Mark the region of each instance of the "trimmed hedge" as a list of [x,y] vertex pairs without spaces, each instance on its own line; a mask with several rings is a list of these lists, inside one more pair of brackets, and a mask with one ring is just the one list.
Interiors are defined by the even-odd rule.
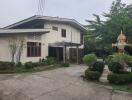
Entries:
[[122,65],[118,62],[112,62],[110,63],[109,63],[108,67],[110,71],[112,71],[114,73],[122,73],[124,70],[124,66]]
[[7,70],[7,72],[10,71],[14,71],[15,67],[16,67],[14,62],[2,62],[1,60],[0,65],[0,71],[6,72]]
[[116,74],[112,73],[108,75],[107,78],[109,82],[109,83],[116,84],[123,84],[132,83],[132,73],[124,74]]
[[35,62],[26,62],[24,65],[25,69],[33,69],[35,67],[39,66],[39,63]]
[[19,61],[16,65],[16,67],[22,67],[24,65],[20,62]]
[[88,68],[85,72],[85,75],[86,79],[94,81],[98,81],[101,75],[101,73],[97,71],[90,71]]
[[89,55],[85,55],[83,58],[83,62],[87,65],[90,66],[95,62],[97,61],[97,58],[95,54],[87,54]]
[[101,73],[103,72],[105,66],[103,62],[99,61],[98,61],[94,63],[92,67],[90,67],[90,70],[93,71],[97,71]]

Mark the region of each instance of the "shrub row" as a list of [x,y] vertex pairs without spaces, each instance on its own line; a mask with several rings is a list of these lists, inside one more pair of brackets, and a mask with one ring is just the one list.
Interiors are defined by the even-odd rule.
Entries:
[[116,84],[124,84],[131,83],[132,81],[132,73],[124,74],[117,74],[111,73],[113,74],[109,74],[107,77],[107,78],[109,82],[109,83]]
[[0,71],[14,71],[15,67],[16,67],[15,64],[16,63],[10,62],[0,62]]

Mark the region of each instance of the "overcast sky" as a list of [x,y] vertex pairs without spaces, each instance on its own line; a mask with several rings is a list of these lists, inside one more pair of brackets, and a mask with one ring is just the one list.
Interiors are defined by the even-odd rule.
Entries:
[[[107,12],[108,11],[113,0],[46,0],[46,4],[45,11],[44,15],[47,16],[56,16],[69,18],[73,18],[80,22],[80,23],[85,24],[86,24],[85,20],[88,19],[93,19],[92,13],[93,15],[93,13],[101,15],[103,12]],[[0,0],[0,27],[4,27],[5,26],[21,20],[32,16],[37,14],[38,0]],[[131,0],[121,0],[124,2],[128,4],[131,3]]]

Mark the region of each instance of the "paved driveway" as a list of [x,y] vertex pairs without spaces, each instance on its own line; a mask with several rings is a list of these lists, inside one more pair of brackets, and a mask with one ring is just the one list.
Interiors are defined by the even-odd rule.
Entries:
[[66,68],[62,68],[54,70],[41,72],[36,73],[32,74],[16,75],[0,75],[0,100],[132,100],[131,94],[121,93],[122,94],[114,92],[113,91],[97,85],[93,83],[83,81],[80,77],[83,73],[86,68],[86,67],[82,65],[83,66],[76,65],[72,65],[72,67]]

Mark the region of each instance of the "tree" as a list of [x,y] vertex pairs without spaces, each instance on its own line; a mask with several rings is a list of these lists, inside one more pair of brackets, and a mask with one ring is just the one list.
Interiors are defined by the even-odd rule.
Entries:
[[11,55],[11,59],[12,57],[11,61],[14,62],[15,62],[14,59],[17,49],[17,41],[16,37],[12,37],[14,38],[9,39],[9,48]]
[[[123,31],[127,37],[128,40],[131,44],[132,40],[132,27],[131,29],[132,25],[132,5],[127,5],[121,2],[121,0],[117,0],[113,2],[111,6],[110,11],[108,13],[104,13],[103,15],[106,19],[105,21],[101,21],[100,16],[99,16],[95,14],[94,13],[95,20],[88,20],[86,21],[90,24],[87,27],[89,30],[87,35],[89,35],[89,32],[93,37],[93,41],[96,37],[101,38],[99,39],[101,40],[96,42],[96,46],[100,48],[101,49],[106,49],[110,51],[112,51],[112,47],[111,44],[117,42],[117,38],[121,30],[123,30]],[[93,43],[95,44],[94,40]],[[85,40],[87,40],[86,38]]]
[[[21,57],[25,43],[25,41],[24,37],[14,37],[10,39],[9,42],[9,47],[10,51],[12,58],[11,56],[12,60],[10,61],[18,63],[19,61],[20,63]],[[16,57],[16,61],[15,59]]]
[[18,47],[16,57],[16,63],[20,62],[21,60],[21,58],[23,50],[25,44],[25,40],[24,37],[22,37],[18,39]]

